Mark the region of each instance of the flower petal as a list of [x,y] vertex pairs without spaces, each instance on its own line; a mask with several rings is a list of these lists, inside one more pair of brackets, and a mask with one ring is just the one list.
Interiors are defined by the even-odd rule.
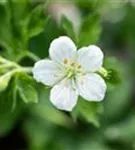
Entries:
[[62,36],[52,41],[51,46],[50,44],[49,52],[51,59],[59,63],[63,63],[65,61],[63,60],[68,60],[70,61],[74,59],[76,55],[76,47],[72,40],[69,38],[65,36]]
[[78,62],[82,67],[84,70],[84,71],[89,72],[94,72],[98,71],[101,66],[102,66],[103,60],[103,54],[100,48],[94,45],[92,45],[90,46],[81,48],[80,50],[79,48],[78,55]]
[[61,67],[60,69],[58,65],[57,67],[57,64],[50,60],[41,60],[37,62],[36,63],[33,69],[33,74],[35,79],[40,82],[46,85],[51,86],[52,86],[61,80],[62,80],[65,75],[62,72]]
[[72,111],[72,110],[76,104],[77,103],[78,95],[77,91],[73,88],[72,83],[72,81],[67,79],[65,79],[58,84],[53,87],[51,91],[50,99],[53,105],[54,105],[59,109],[68,111]]
[[107,88],[105,83],[103,79],[97,74],[95,73],[90,73],[92,74],[87,74],[83,76],[78,76],[76,80],[77,80],[77,85],[79,94],[85,99],[89,101],[99,101],[103,100],[105,95],[106,89]]

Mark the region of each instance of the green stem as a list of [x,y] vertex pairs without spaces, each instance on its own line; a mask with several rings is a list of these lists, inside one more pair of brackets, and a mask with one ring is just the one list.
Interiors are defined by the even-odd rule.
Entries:
[[33,53],[29,51],[25,51],[20,57],[19,56],[16,62],[19,62],[26,57],[28,57],[34,61],[39,61],[40,59],[38,56]]
[[28,51],[26,55],[30,58],[35,61],[39,61],[40,59],[38,56],[33,53],[29,51]]
[[32,67],[23,67],[16,63],[12,61],[7,60],[2,57],[0,57],[0,62],[4,64],[0,65],[0,69],[2,69],[10,67],[14,67],[14,69],[13,69],[7,73],[12,74],[13,74],[17,72],[23,72],[28,73],[32,73]]
[[32,67],[22,67],[22,71],[26,73],[32,73]]
[[0,70],[7,68],[9,68],[13,66],[10,64],[2,64],[4,65],[0,65]]
[[7,73],[12,75],[18,72],[32,73],[32,67],[19,67],[21,68],[17,68]]

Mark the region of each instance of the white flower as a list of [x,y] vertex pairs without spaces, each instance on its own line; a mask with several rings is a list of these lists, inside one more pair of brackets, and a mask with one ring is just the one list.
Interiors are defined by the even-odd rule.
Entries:
[[33,69],[34,78],[38,81],[46,85],[54,87],[51,90],[50,99],[53,105],[54,105],[59,109],[63,110],[70,111],[73,109],[77,102],[79,94],[81,96],[88,101],[100,101],[104,98],[106,90],[106,85],[104,81],[97,73],[101,67],[103,62],[103,54],[99,47],[95,46],[96,45],[91,45],[87,47],[84,47],[78,50],[73,42],[69,37],[63,36],[52,41],[52,42],[49,49],[49,53],[51,60],[44,60],[38,61],[35,65]]

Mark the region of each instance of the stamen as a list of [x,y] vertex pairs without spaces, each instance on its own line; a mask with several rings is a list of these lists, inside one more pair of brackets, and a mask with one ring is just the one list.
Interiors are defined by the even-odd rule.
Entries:
[[83,76],[87,75],[85,74],[87,73],[82,73]]
[[78,66],[78,69],[82,68],[81,67],[80,63]]
[[74,67],[75,65],[75,63],[71,63],[71,66]]
[[63,62],[65,63],[63,64],[67,64],[68,63],[68,59],[65,58]]

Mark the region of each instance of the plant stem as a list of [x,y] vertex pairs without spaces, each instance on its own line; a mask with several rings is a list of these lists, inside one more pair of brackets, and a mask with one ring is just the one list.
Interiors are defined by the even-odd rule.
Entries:
[[22,67],[22,69],[21,70],[26,73],[32,73],[32,67]]
[[29,51],[28,51],[26,55],[30,58],[35,61],[39,61],[40,59],[38,56],[33,53]]
[[29,51],[25,51],[20,57],[19,56],[16,62],[19,62],[26,57],[28,57],[34,61],[39,61],[40,59],[38,56],[33,53]]
[[16,63],[12,61],[7,60],[1,57],[0,56],[0,60],[2,64],[1,66],[0,64],[0,69],[2,69],[10,67],[15,67],[13,69],[8,72],[8,73],[13,74],[17,72],[23,72],[28,73],[32,73],[32,67],[23,67]]

